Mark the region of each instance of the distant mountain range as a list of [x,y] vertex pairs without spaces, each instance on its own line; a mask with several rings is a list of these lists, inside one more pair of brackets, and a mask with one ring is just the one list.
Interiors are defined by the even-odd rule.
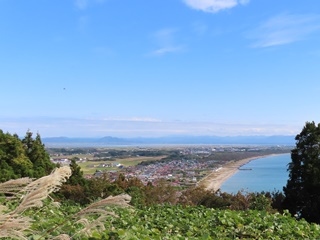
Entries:
[[288,145],[290,146],[295,144],[295,136],[230,136],[226,137],[212,136],[173,136],[153,138],[146,138],[142,137],[134,138],[120,138],[107,136],[100,138],[76,138],[60,137],[42,138],[43,143],[48,147],[66,147],[70,146],[77,147],[91,147],[114,146],[123,146],[127,145],[131,146],[144,145],[169,145],[180,144],[184,145],[193,144],[213,144],[218,145],[220,144],[225,145],[229,144],[250,145]]

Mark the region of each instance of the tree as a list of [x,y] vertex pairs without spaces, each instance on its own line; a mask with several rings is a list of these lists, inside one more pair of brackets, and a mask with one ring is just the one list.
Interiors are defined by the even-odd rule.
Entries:
[[6,181],[11,179],[29,176],[32,176],[33,172],[33,163],[28,158],[25,154],[23,145],[20,140],[16,135],[12,135],[8,133],[4,133],[0,129],[0,181]]
[[39,134],[37,134],[35,139],[32,138],[33,133],[29,131],[27,131],[26,135],[23,140],[22,138],[22,142],[24,145],[25,149],[25,153],[26,155],[32,163],[33,165],[33,169],[34,175],[32,176],[37,178],[50,174],[52,170],[53,170],[55,166],[50,160],[49,154],[46,152],[45,147],[41,140],[41,138]]
[[47,175],[51,173],[55,166],[50,160],[50,158],[43,145],[39,133],[34,140],[30,131],[27,132],[25,138],[21,140],[16,133],[12,135],[8,133],[4,133],[0,129],[0,182],[22,177],[32,177],[39,178],[43,176]]
[[288,165],[289,177],[287,184],[284,188],[285,197],[284,202],[284,208],[288,209],[291,214],[295,215],[299,218],[304,218],[308,221],[313,222],[320,223],[320,145],[320,124],[317,125],[313,122],[307,122],[300,134],[296,135],[296,147],[291,152],[291,157],[292,161]]
[[93,197],[92,195],[90,196],[87,194],[88,190],[88,181],[84,178],[83,173],[83,171],[81,171],[81,167],[76,163],[77,158],[76,157],[71,159],[71,162],[69,166],[71,170],[71,175],[68,179],[62,186],[59,192],[56,196],[61,197],[61,195],[66,199],[74,201],[82,204],[86,204],[90,202],[90,201],[89,197]]
[[83,171],[82,171],[80,166],[76,163],[77,158],[72,158],[71,161],[70,166],[72,173],[71,177],[67,180],[66,184],[73,185],[77,185],[86,186],[87,184],[87,180],[84,178]]

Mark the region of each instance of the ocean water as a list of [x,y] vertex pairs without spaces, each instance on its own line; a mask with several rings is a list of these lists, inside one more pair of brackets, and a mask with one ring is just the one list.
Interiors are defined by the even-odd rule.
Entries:
[[288,164],[291,160],[290,154],[282,154],[284,155],[279,155],[260,158],[252,161],[242,167],[242,168],[251,169],[253,170],[240,170],[226,181],[222,184],[221,188],[220,188],[222,192],[235,193],[241,190],[252,192],[271,191],[282,191],[287,182],[289,174],[287,170]]

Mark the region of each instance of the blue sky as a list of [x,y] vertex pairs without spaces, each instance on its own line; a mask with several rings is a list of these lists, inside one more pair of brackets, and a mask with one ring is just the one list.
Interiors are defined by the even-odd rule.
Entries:
[[100,137],[104,136],[131,137],[144,136],[153,137],[173,135],[214,135],[223,136],[246,135],[294,135],[299,133],[306,121],[320,122],[320,0],[297,1],[281,0],[83,0],[0,0],[0,81],[1,85],[0,104],[0,129],[23,136],[28,129],[34,132],[39,132],[42,137],[64,136],[73,137]]

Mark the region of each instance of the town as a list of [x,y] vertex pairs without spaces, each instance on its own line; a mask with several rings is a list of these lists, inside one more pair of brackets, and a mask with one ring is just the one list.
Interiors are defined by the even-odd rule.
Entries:
[[252,157],[257,157],[272,154],[289,153],[291,148],[286,146],[173,146],[168,147],[153,147],[147,148],[143,147],[129,148],[81,148],[59,149],[48,149],[52,162],[67,166],[73,158],[81,168],[86,178],[106,176],[112,180],[116,180],[120,173],[127,179],[134,178],[139,178],[146,186],[148,183],[155,184],[161,179],[164,179],[174,186],[181,187],[186,187],[195,185],[203,178],[213,171],[218,171],[226,163]]

